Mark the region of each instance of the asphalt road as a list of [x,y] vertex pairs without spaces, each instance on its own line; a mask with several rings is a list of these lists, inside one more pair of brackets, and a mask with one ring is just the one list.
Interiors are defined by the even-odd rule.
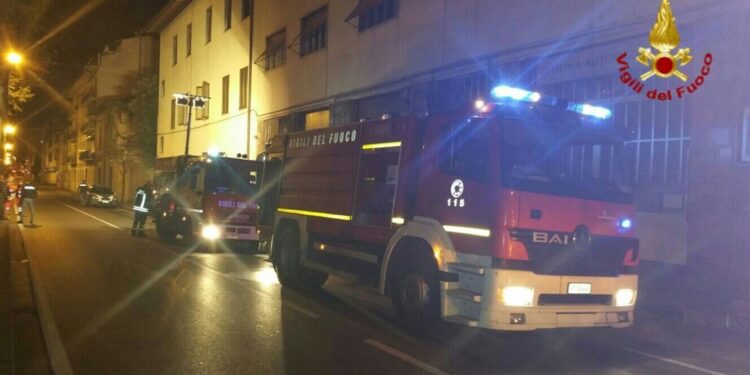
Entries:
[[127,210],[78,207],[68,194],[45,190],[37,201],[37,227],[21,227],[22,238],[36,278],[38,304],[53,367],[60,373],[93,374],[445,374],[546,373],[596,374],[750,374],[750,348],[732,342],[697,340],[698,344],[676,340],[675,346],[659,346],[629,334],[608,330],[551,332],[531,334],[502,334],[466,329],[444,343],[416,339],[394,327],[386,299],[333,278],[321,291],[294,292],[281,287],[264,256],[228,252],[210,253],[158,241],[152,229],[147,239],[129,236],[132,214]]

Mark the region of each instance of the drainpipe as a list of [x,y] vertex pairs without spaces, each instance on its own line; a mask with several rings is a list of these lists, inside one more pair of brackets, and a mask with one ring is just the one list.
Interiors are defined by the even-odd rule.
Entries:
[[251,1],[250,17],[249,46],[248,80],[248,96],[247,117],[248,139],[247,151],[248,159],[254,160],[257,155],[249,155],[252,149],[251,142],[257,142],[252,134],[252,124],[253,102],[252,100],[253,96],[253,60],[254,33],[255,15],[255,1]]

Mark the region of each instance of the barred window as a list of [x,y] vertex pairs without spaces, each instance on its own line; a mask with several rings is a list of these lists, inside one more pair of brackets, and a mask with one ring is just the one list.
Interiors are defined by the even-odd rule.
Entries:
[[270,70],[285,65],[286,59],[286,29],[282,29],[266,38],[266,49],[264,53],[265,57],[265,69]]
[[325,48],[327,43],[327,18],[328,16],[327,7],[322,7],[301,19],[300,48],[300,55],[303,56],[309,53]]

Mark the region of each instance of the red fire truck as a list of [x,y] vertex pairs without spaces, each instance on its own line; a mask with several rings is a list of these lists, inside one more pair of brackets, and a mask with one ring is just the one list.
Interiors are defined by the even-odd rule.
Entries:
[[201,239],[215,246],[216,242],[237,241],[246,243],[251,248],[256,248],[259,237],[257,232],[258,190],[260,173],[263,166],[262,162],[247,159],[205,154],[201,157],[179,157],[159,160],[157,176],[158,196],[154,206],[153,215],[159,237],[166,240],[172,240],[178,235],[189,242],[195,239]]
[[271,257],[280,282],[286,287],[321,287],[329,274],[356,279],[390,295],[397,320],[417,332],[427,332],[442,321],[499,330],[529,330],[566,327],[631,327],[637,290],[638,243],[633,228],[634,207],[625,178],[621,139],[612,128],[609,109],[571,102],[508,86],[498,86],[470,112],[378,120],[285,135],[282,178],[278,186],[278,207],[275,215]]

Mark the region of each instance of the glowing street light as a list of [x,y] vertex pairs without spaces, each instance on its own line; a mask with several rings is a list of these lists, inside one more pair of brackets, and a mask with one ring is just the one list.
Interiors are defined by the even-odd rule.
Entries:
[[5,135],[10,135],[15,134],[16,130],[16,128],[14,125],[10,124],[6,124],[3,129],[4,136]]
[[13,150],[14,146],[12,143],[5,143],[4,145],[4,149],[8,151]]
[[20,65],[23,61],[23,55],[15,51],[11,51],[6,54],[6,61],[11,64],[16,66]]

